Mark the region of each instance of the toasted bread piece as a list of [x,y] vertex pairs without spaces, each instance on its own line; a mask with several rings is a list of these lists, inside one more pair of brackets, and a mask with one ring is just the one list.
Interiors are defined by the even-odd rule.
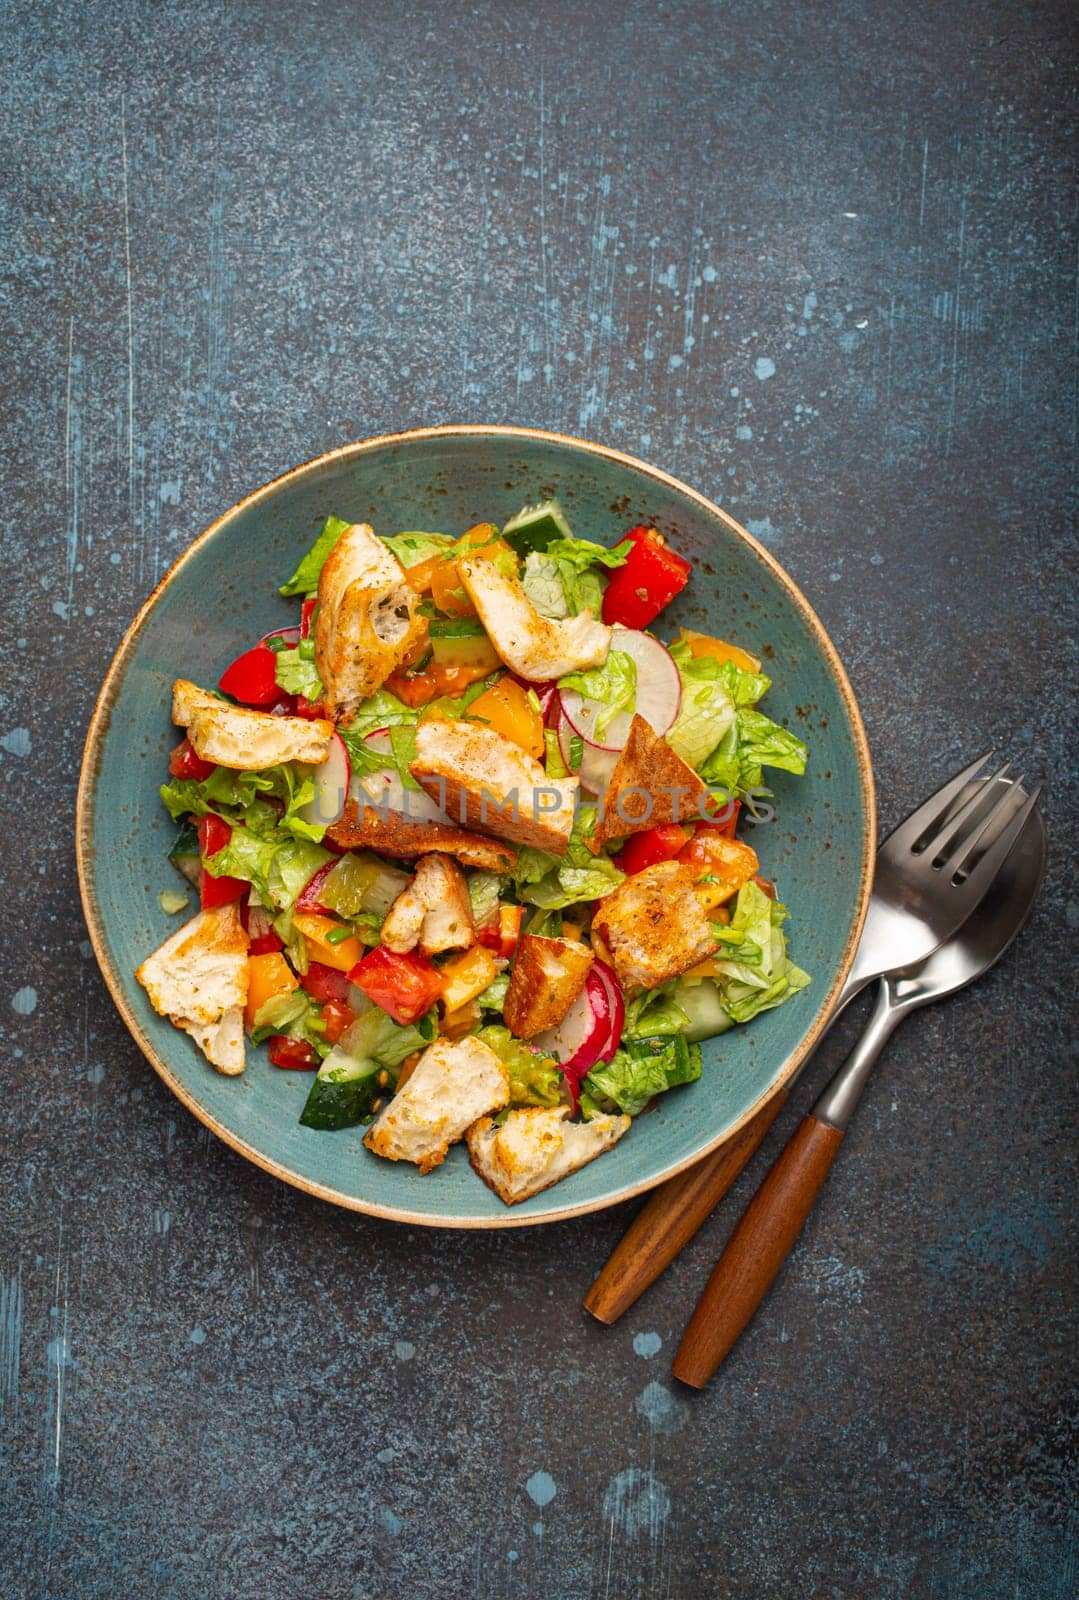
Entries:
[[597,848],[609,839],[620,838],[660,825],[688,820],[696,814],[700,800],[708,791],[700,777],[652,728],[644,718],[634,714],[626,744],[619,756],[606,791],[591,843]]
[[155,1010],[191,1036],[210,1061],[222,1074],[235,1075],[244,1071],[245,1057],[243,1014],[247,996],[249,938],[241,923],[238,905],[234,902],[199,912],[173,934],[135,970],[135,977],[146,990]]
[[694,892],[699,902],[708,909],[715,908],[732,898],[759,870],[759,860],[754,850],[742,840],[709,833],[697,834],[693,844],[693,856],[702,858],[695,863],[697,870]]
[[593,951],[582,943],[563,938],[524,934],[519,941],[510,977],[503,1012],[505,1023],[518,1038],[530,1039],[561,1022],[580,993],[594,959]]
[[378,539],[369,525],[359,524],[349,527],[337,541],[322,570],[319,581],[315,633],[315,663],[325,691],[325,699],[335,721],[348,721],[362,701],[375,693],[423,635],[426,624],[416,613],[419,596],[406,580],[403,568],[383,541]]
[[715,953],[716,942],[706,908],[694,891],[702,868],[671,860],[650,867],[627,878],[599,903],[592,925],[609,952],[621,986],[631,992],[656,987]]
[[548,619],[536,610],[518,579],[502,574],[492,562],[482,560],[460,560],[457,567],[463,583],[499,656],[511,671],[532,682],[548,682],[568,673],[600,666],[606,659],[614,630],[593,618],[588,608],[575,617],[559,620]]
[[510,1090],[507,1068],[487,1045],[473,1036],[453,1042],[440,1038],[425,1051],[403,1085],[373,1123],[364,1138],[365,1146],[385,1159],[413,1161],[424,1174],[443,1161],[450,1144],[460,1139],[474,1120],[508,1105]]
[[503,873],[512,871],[517,853],[507,845],[473,832],[436,822],[418,822],[399,814],[366,805],[361,816],[356,800],[349,800],[341,820],[327,829],[326,838],[342,848],[369,848],[397,858],[409,859],[432,851],[453,856],[465,866]]
[[474,943],[475,932],[467,883],[459,866],[445,855],[431,854],[419,859],[413,881],[394,902],[381,928],[380,942],[397,953],[406,953],[419,944],[424,953],[429,955],[468,947]]
[[412,774],[452,819],[520,844],[538,846],[561,857],[567,850],[572,829],[579,782],[576,776],[563,780],[549,780],[540,764],[493,728],[466,720],[432,719],[416,726],[416,758],[409,767]]
[[172,722],[186,729],[189,741],[200,758],[232,769],[256,771],[292,760],[319,765],[326,760],[334,727],[329,721],[271,714],[226,703],[188,681],[180,679],[173,683]]
[[614,1146],[632,1124],[628,1115],[598,1115],[586,1122],[569,1122],[569,1107],[528,1107],[511,1110],[500,1127],[487,1115],[471,1127],[465,1135],[472,1167],[507,1205],[518,1203],[548,1188]]

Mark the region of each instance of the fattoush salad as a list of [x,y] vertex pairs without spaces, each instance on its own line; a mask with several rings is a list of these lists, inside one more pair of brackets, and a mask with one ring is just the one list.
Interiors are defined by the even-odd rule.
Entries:
[[299,617],[241,654],[209,690],[181,678],[172,685],[172,721],[184,730],[160,796],[179,830],[169,858],[191,888],[162,892],[161,906],[178,914],[197,890],[200,909],[136,971],[155,1009],[191,1036],[218,1072],[243,1073],[249,1043],[266,1045],[273,1068],[312,1074],[301,1123],[323,1131],[365,1126],[364,1144],[375,1156],[431,1170],[463,1139],[474,1170],[507,1205],[531,1197],[611,1148],[658,1095],[701,1078],[701,1042],[788,1000],[810,980],[787,956],[786,911],[739,826],[761,819],[765,770],[805,771],[805,744],[757,708],[771,682],[745,648],[683,629],[666,645],[651,631],[661,611],[690,582],[691,566],[654,527],[638,526],[609,546],[574,535],[557,500],[460,534],[407,532],[386,536],[331,516],[280,595],[299,603]]

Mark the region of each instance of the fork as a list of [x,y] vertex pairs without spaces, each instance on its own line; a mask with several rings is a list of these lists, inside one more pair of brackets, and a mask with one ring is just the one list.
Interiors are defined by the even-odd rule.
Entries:
[[[1041,791],[1037,786],[1017,811],[1014,800],[1017,785],[1009,785],[1010,762],[982,781],[963,803],[956,803],[992,757],[991,749],[944,784],[890,834],[877,852],[873,892],[855,958],[826,1024],[830,1026],[853,997],[881,975],[919,964],[950,938],[981,902],[1032,813]],[[757,1149],[793,1087],[797,1072],[734,1138],[709,1157],[655,1190],[610,1256],[584,1299],[585,1308],[602,1323],[611,1324],[656,1280],[712,1212]],[[1001,793],[990,805],[987,799],[999,785]]]

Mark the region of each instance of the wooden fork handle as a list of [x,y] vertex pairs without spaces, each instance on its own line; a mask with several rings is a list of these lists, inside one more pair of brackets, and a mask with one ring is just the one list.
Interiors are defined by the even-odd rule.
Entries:
[[601,1270],[584,1300],[584,1307],[601,1322],[612,1325],[660,1275],[709,1216],[756,1151],[789,1095],[784,1087],[732,1139],[717,1152],[657,1188],[627,1230]]
[[809,1113],[802,1122],[764,1180],[731,1237],[708,1282],[687,1327],[671,1370],[676,1377],[692,1387],[703,1388],[752,1318],[792,1248],[810,1212],[841,1144],[844,1131]]

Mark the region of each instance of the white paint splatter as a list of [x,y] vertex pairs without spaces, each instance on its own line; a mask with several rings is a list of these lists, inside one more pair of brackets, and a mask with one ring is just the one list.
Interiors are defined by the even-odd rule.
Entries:
[[396,1357],[399,1361],[406,1362],[411,1361],[414,1357],[416,1352],[413,1344],[405,1340],[397,1340],[394,1347]]
[[552,1477],[546,1472],[541,1470],[532,1474],[525,1484],[526,1491],[536,1506],[542,1509],[553,1500],[557,1492],[557,1487]]
[[38,997],[36,989],[32,986],[28,985],[18,989],[13,996],[11,1002],[12,1009],[20,1016],[30,1016],[36,1009]]
[[645,1533],[654,1547],[660,1543],[665,1533],[671,1510],[671,1500],[666,1486],[655,1477],[651,1470],[632,1466],[616,1474],[609,1482],[604,1495],[603,1516],[611,1525],[611,1538],[617,1529],[632,1539]]
[[655,1433],[672,1434],[683,1428],[688,1417],[688,1408],[685,1402],[677,1398],[662,1384],[652,1380],[634,1401],[636,1411],[644,1418]]
[[662,1345],[662,1338],[656,1332],[642,1332],[635,1335],[633,1339],[633,1348],[635,1353],[642,1358],[649,1359],[658,1353]]
[[23,727],[18,727],[0,737],[0,746],[9,753],[18,757],[25,757],[29,755],[31,750],[31,737],[29,731]]
[[191,1330],[189,1337],[190,1343],[196,1346],[201,1346],[206,1342],[207,1336],[205,1332],[199,1325]]
[[756,359],[754,370],[758,379],[762,381],[769,379],[776,373],[776,367],[774,361],[768,357],[763,356]]
[[382,1506],[379,1510],[379,1519],[382,1526],[388,1533],[395,1536],[400,1533],[402,1526],[402,1521],[388,1508]]

